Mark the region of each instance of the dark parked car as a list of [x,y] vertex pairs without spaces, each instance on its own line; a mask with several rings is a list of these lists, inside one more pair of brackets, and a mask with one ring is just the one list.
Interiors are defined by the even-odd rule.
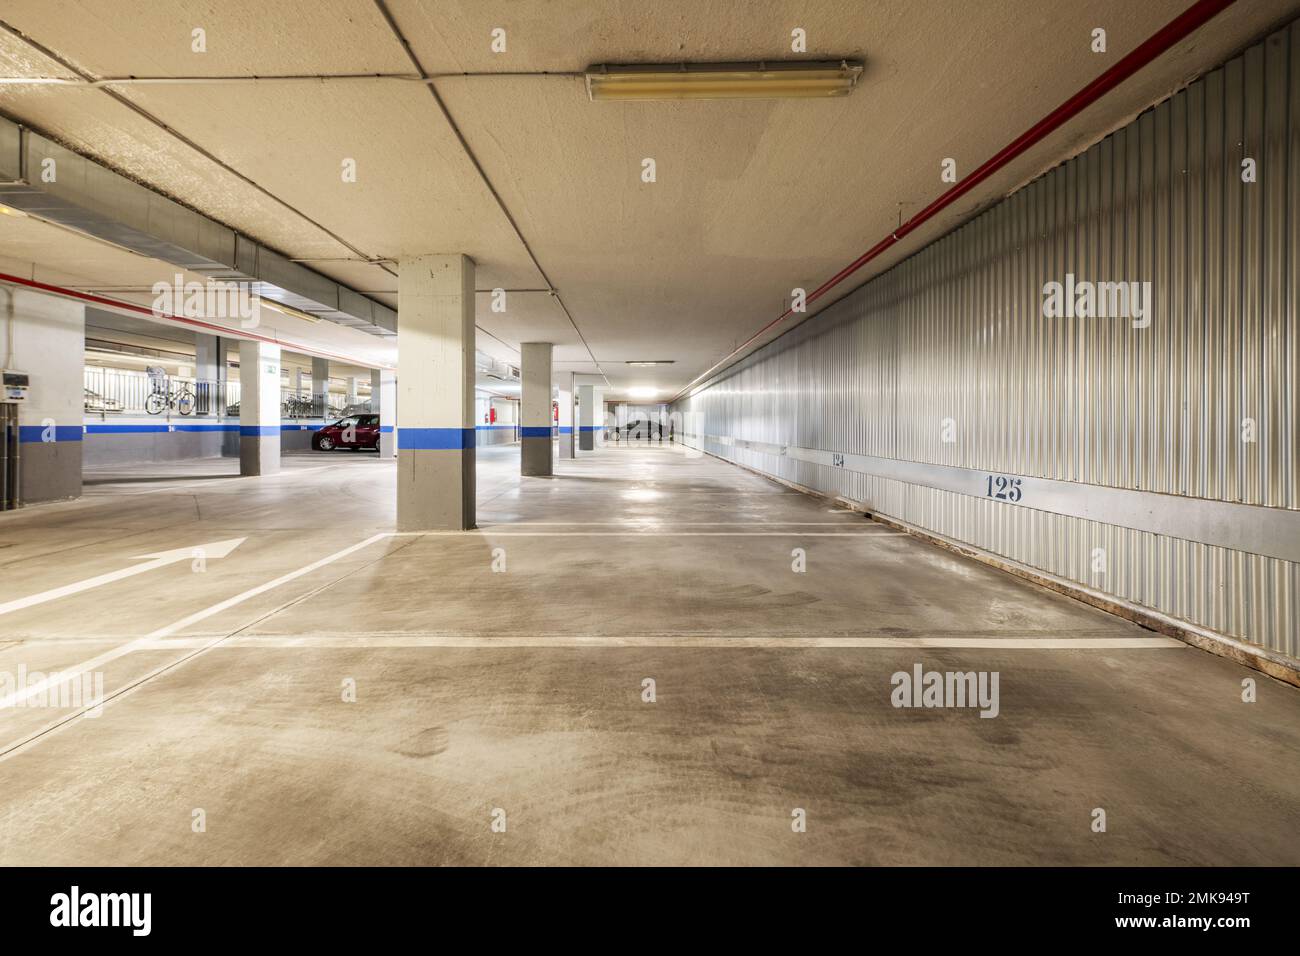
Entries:
[[649,420],[634,420],[627,423],[623,426],[612,429],[614,441],[626,440],[631,441],[641,440],[652,441],[663,441],[663,428],[660,422]]
[[325,425],[312,435],[312,447],[317,450],[328,451],[338,448],[368,449],[378,450],[380,438],[380,420],[378,414],[362,414],[345,417]]

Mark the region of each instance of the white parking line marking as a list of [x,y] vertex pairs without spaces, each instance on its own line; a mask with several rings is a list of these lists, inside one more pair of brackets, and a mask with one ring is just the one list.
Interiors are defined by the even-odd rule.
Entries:
[[391,533],[381,532],[319,560],[234,596],[155,631],[140,640],[146,641],[165,637],[198,622],[244,602],[288,582],[319,569],[377,542],[395,536]]
[[[136,556],[134,560],[150,559],[145,562],[52,589],[0,604],[0,616],[65,597],[70,596],[183,561],[188,561],[198,557],[217,559],[226,557],[247,538],[241,537],[160,552]],[[5,705],[0,700],[0,709]]]
[[0,711],[14,707],[55,685],[85,673],[99,669],[113,661],[142,649],[151,641],[156,641],[258,595],[327,565],[391,535],[380,533],[290,573],[265,583],[157,630],[144,637],[129,642],[69,668],[64,668],[40,681],[0,698]]

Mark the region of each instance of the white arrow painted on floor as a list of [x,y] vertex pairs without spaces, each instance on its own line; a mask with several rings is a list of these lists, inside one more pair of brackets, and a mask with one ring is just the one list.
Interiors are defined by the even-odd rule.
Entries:
[[138,556],[133,559],[146,562],[68,585],[0,604],[0,615],[17,611],[83,592],[176,563],[200,557],[206,560],[226,557],[247,539],[241,537],[194,546]]

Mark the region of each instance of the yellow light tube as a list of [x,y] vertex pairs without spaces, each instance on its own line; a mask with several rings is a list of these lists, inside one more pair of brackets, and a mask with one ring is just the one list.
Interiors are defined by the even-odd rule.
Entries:
[[823,98],[849,95],[864,69],[860,63],[846,61],[738,64],[696,64],[636,66],[624,65],[593,66],[584,73],[590,100],[618,101],[741,98]]

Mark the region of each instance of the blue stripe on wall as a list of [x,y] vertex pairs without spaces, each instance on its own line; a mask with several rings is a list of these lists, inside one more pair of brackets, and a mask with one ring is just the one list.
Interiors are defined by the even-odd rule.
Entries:
[[474,447],[476,443],[475,428],[420,428],[400,427],[397,432],[397,446],[399,450],[461,450]]
[[44,425],[19,425],[19,441],[23,443],[39,443],[46,442],[47,438],[55,442],[80,442],[83,438],[83,425],[56,425],[52,427]]
[[[149,434],[175,432],[197,433],[212,432],[250,434],[257,434],[257,432],[242,432],[243,426],[232,423],[219,424],[215,423],[179,423],[137,424],[88,424],[83,427],[87,434]],[[316,431],[321,429],[324,425],[291,423],[278,426],[246,426],[252,428],[262,427],[267,430],[262,434],[268,435],[274,434],[277,428],[282,431]]]
[[281,429],[281,425],[239,425],[239,433],[241,437],[277,437],[280,433]]
[[84,426],[87,434],[129,434],[152,433],[165,433],[169,430],[167,424],[89,424]]
[[559,434],[563,435],[572,434],[573,430],[572,426],[559,426]]
[[594,432],[600,429],[603,426],[580,426],[580,432]]
[[522,426],[522,437],[527,438],[547,438],[552,437],[552,429],[548,426]]

